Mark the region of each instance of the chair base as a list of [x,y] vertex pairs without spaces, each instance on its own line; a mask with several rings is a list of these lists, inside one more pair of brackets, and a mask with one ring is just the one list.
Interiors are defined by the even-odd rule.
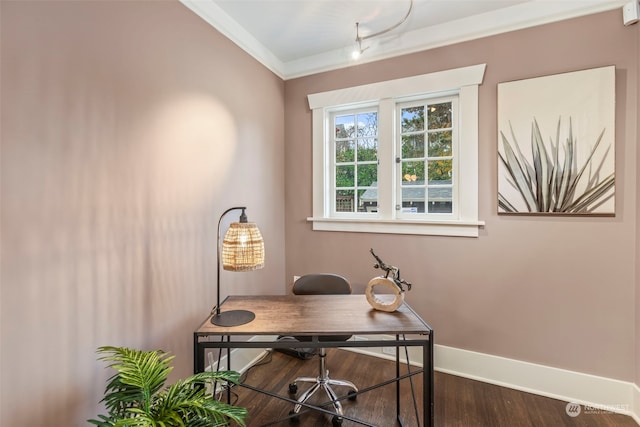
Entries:
[[[298,377],[289,386],[289,392],[294,395],[298,390],[297,383],[302,382],[312,383],[313,385],[297,399],[298,403],[294,407],[290,414],[291,415],[299,413],[303,406],[302,404],[307,402],[319,389],[323,389],[331,402],[336,414],[331,421],[334,426],[338,426],[342,424],[342,419],[340,416],[344,414],[342,406],[336,394],[331,386],[342,386],[350,388],[349,393],[349,400],[356,400],[358,389],[351,381],[332,379],[329,376],[329,372],[326,368],[326,352],[324,348],[320,348],[319,352],[320,376],[316,377]],[[292,420],[297,420],[297,417],[293,417]]]

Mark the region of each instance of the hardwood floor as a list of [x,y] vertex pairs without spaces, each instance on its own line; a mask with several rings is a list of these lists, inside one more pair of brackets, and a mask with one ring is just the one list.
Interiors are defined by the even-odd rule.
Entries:
[[[446,374],[435,372],[435,427],[582,427],[591,426],[614,427],[639,427],[631,417],[582,407],[580,414],[574,417],[567,415],[567,402],[557,400]],[[249,411],[248,427],[269,426],[299,426],[316,427],[331,426],[331,417],[316,411],[310,411],[300,415],[297,425],[289,420],[273,421],[286,417],[292,408],[292,404],[272,397],[253,392],[241,387],[233,387],[234,404],[246,407]],[[288,396],[288,384],[298,376],[316,376],[318,369],[317,358],[301,360],[274,351],[246,373],[244,383],[268,390],[283,396]],[[328,363],[331,378],[347,379],[357,384],[360,390],[393,377],[395,372],[395,363],[381,359],[344,350],[328,349]],[[345,414],[360,418],[379,427],[395,426],[395,386],[392,384],[358,396],[356,401],[342,400]],[[423,419],[418,425],[411,397],[411,384],[406,379],[401,382],[402,404],[402,416],[405,427],[422,425]],[[422,379],[420,374],[412,377],[416,394],[418,411],[421,419]],[[327,400],[323,392],[319,391],[313,398],[316,404]],[[299,383],[299,394],[307,389],[308,385]],[[359,425],[345,420],[343,426],[354,426]],[[340,395],[345,393],[336,386],[335,391]],[[406,368],[400,373],[406,373]]]

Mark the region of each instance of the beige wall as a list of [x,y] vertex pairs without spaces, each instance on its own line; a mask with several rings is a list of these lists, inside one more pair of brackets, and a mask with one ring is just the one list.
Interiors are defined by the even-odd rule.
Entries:
[[[444,345],[628,381],[634,380],[636,360],[637,265],[636,244],[637,201],[638,71],[638,26],[624,27],[618,10],[444,47],[402,57],[287,81],[285,85],[286,183],[286,248],[305,248],[287,251],[286,272],[288,279],[295,274],[330,270],[348,276],[360,292],[371,277],[378,275],[368,250],[373,247],[385,261],[400,266],[404,278],[415,283],[406,300],[435,328],[436,343]],[[306,99],[307,94],[480,63],[488,64],[484,82],[480,87],[479,172],[479,215],[487,223],[479,238],[457,238],[356,233],[313,232],[306,218],[311,216],[311,116]],[[607,65],[616,65],[616,157],[617,179],[616,218],[509,217],[496,215],[497,150],[496,111],[497,83]]]
[[[233,288],[234,293],[281,293],[284,274],[284,83],[177,1],[23,2],[1,1],[2,172],[1,353],[0,425],[9,427],[78,426],[97,414],[109,371],[96,359],[95,348],[101,345],[123,345],[146,349],[162,348],[176,354],[174,379],[192,373],[192,333],[215,303],[215,242],[218,217],[229,206],[247,204],[249,219],[259,223],[266,242],[266,269],[248,273],[223,272],[223,295]],[[226,221],[237,220],[237,211]]]

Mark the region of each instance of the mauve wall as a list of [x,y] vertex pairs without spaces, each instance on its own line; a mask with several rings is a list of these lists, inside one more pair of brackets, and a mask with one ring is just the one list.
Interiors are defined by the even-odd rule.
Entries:
[[[635,382],[638,388],[636,392],[637,405],[636,414],[640,408],[640,197],[638,197],[636,207],[636,317],[635,321],[636,333],[636,373]],[[640,63],[640,25],[636,24],[636,56]],[[637,128],[636,140],[636,144],[639,144],[640,134],[640,112],[638,112],[635,119]],[[640,110],[640,64],[638,68],[637,96],[636,101]],[[640,189],[640,170],[636,170],[637,189]],[[640,149],[637,149],[637,159],[636,166],[640,169]]]
[[[604,13],[494,36],[383,61],[287,81],[285,85],[286,243],[288,248],[305,248],[287,251],[286,272],[288,281],[292,275],[330,270],[347,276],[361,293],[369,279],[379,274],[368,251],[372,247],[385,261],[401,267],[403,277],[415,283],[406,300],[434,327],[437,344],[470,350],[628,381],[636,377],[636,276],[637,168],[638,26],[623,27],[620,9]],[[307,94],[481,63],[487,64],[484,82],[480,87],[479,172],[479,217],[487,223],[479,238],[457,238],[356,233],[314,232],[306,218],[312,215],[311,178],[311,116],[306,98]],[[616,157],[617,179],[616,218],[509,217],[497,215],[497,144],[497,83],[608,65],[616,65]]]
[[[284,83],[177,1],[23,2],[1,1],[2,140],[1,383],[0,425],[8,427],[79,426],[97,415],[109,371],[96,359],[95,348],[101,345],[122,345],[145,349],[162,348],[177,355],[172,380],[192,373],[192,333],[215,304],[216,225],[220,214],[229,206],[247,204],[249,219],[259,223],[266,242],[266,269],[248,273],[223,272],[223,293],[283,293],[284,272]],[[239,212],[233,213],[226,221],[237,220]]]

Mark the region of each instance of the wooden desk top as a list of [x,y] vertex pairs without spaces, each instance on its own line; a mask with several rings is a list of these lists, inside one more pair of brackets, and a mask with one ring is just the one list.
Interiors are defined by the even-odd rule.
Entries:
[[396,311],[391,313],[374,310],[369,304],[363,294],[353,295],[290,295],[268,296],[229,296],[220,307],[222,311],[242,309],[254,312],[256,317],[253,321],[243,325],[231,327],[214,326],[210,321],[211,315],[202,323],[195,333],[200,336],[215,335],[309,335],[313,336],[353,334],[428,334],[432,329],[405,303]]

